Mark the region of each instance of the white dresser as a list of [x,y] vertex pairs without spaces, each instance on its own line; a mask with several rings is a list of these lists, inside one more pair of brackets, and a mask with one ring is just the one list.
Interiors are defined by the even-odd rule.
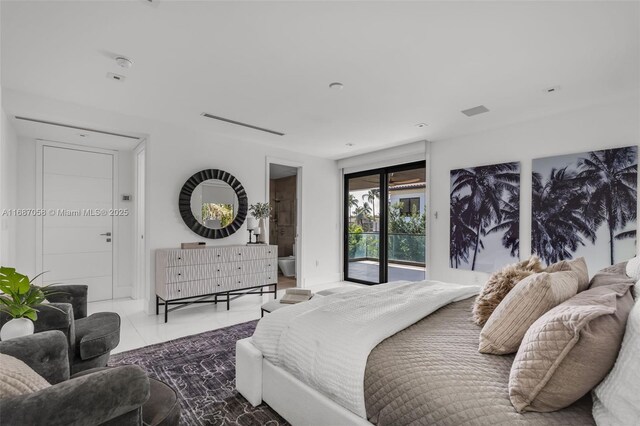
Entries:
[[[277,290],[277,245],[248,245],[246,246],[221,246],[196,249],[156,249],[155,275],[156,293],[156,314],[159,314],[159,307],[164,305],[165,323],[168,317],[168,312],[191,303],[208,303],[227,302],[227,310],[231,300],[246,294],[264,294],[264,287],[273,287],[273,291],[265,291],[275,295]],[[213,301],[207,296],[214,296]],[[172,308],[168,305],[179,305]]]

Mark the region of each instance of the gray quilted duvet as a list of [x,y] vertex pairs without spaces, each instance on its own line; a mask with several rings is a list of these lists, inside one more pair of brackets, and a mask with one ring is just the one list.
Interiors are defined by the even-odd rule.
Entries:
[[517,414],[509,399],[508,388],[509,374],[514,355],[505,356],[482,354],[477,351],[480,328],[471,322],[471,310],[473,297],[447,306],[380,343],[371,353],[368,359],[365,375],[365,399],[367,415],[370,422],[380,426],[395,425],[569,425],[582,426],[595,424],[591,412],[592,404],[590,394],[566,409],[551,413],[533,413]]

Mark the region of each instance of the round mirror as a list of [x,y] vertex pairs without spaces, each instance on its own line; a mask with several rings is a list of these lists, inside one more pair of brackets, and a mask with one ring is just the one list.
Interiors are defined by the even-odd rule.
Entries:
[[244,222],[247,214],[247,199],[245,191],[240,182],[234,177],[228,173],[217,169],[208,169],[194,174],[184,185],[180,193],[179,204],[180,213],[185,223],[192,231],[201,236],[214,239],[227,237],[237,231]]
[[191,211],[195,218],[201,225],[211,229],[221,229],[230,225],[235,219],[239,206],[238,198],[234,190],[226,183],[218,179],[209,179],[199,184],[194,190],[191,196]]

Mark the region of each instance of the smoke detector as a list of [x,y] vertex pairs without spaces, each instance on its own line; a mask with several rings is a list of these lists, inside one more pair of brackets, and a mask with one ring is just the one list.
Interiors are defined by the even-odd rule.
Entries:
[[131,68],[133,64],[132,60],[131,60],[128,58],[121,56],[115,58],[116,63],[121,67],[127,69]]

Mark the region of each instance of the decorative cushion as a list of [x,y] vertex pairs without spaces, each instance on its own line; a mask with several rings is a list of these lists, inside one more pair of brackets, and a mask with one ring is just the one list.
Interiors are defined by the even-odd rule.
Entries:
[[627,275],[631,278],[636,281],[640,280],[640,257],[636,256],[628,261],[626,265],[625,271]]
[[509,382],[509,394],[512,403],[518,412],[530,411],[547,412],[559,410],[572,404],[587,393],[604,378],[615,363],[624,333],[626,321],[634,301],[625,283],[586,290],[551,310],[538,319],[527,332],[512,365]]
[[492,274],[477,297],[473,307],[473,321],[480,326],[484,325],[495,309],[516,284],[525,278],[535,273],[544,271],[538,256],[532,256],[530,259],[509,265],[498,271]]
[[604,268],[599,271],[600,272],[605,272],[617,274],[626,276],[626,270],[627,262],[622,262]]
[[47,388],[51,386],[47,381],[22,361],[14,357],[4,354],[0,354],[0,398],[4,398],[14,396],[31,393]]
[[100,356],[109,352],[118,345],[120,336],[120,318],[117,313],[109,312],[99,312],[88,317],[75,321],[76,333],[76,347],[81,359],[86,360]]
[[576,273],[578,277],[578,292],[584,291],[588,288],[590,283],[588,269],[585,259],[582,257],[572,260],[565,260],[552,264],[547,267],[546,272],[572,271]]
[[542,272],[530,276],[519,282],[497,307],[483,328],[480,334],[479,352],[502,355],[516,352],[525,334],[531,325],[542,315],[554,307],[575,295],[578,288],[578,278],[572,270],[553,273]]
[[598,272],[593,277],[590,282],[589,289],[594,288],[616,284],[622,283],[630,286],[634,284],[634,281],[625,274],[622,274],[610,272]]
[[594,402],[593,409],[593,415],[598,425],[606,426],[629,425],[637,424],[640,417],[640,359],[638,355],[640,351],[640,303],[636,303],[629,316],[621,349],[615,364],[608,376],[598,385],[592,393]]

